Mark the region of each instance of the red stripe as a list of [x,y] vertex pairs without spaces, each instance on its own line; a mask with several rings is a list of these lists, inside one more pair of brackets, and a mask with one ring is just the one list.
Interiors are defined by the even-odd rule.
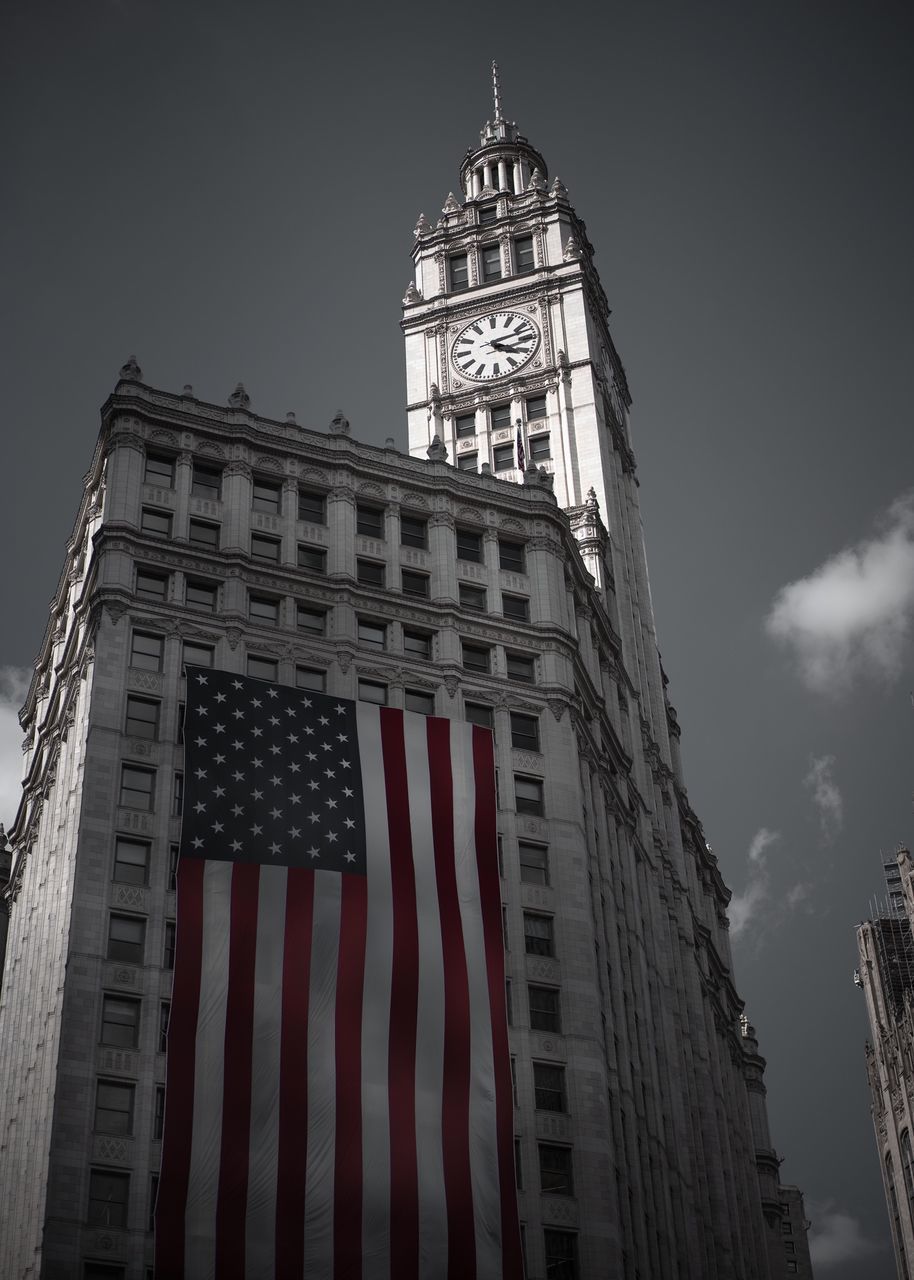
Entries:
[[215,1231],[215,1269],[218,1280],[245,1280],[245,1234],[249,1161],[255,967],[259,879],[259,865],[238,863],[233,866],[232,878],[225,1033],[223,1104],[219,1179]]
[[505,998],[504,958],[497,856],[496,803],[494,780],[494,754],[492,733],[478,726],[473,726],[473,753],[476,800],[475,823],[475,842],[488,980],[495,1078],[497,1155],[500,1187],[503,1271],[501,1280],[524,1280],[515,1181],[513,1142],[513,1105]]
[[201,859],[180,858],[177,871],[177,900],[176,949],[171,1012],[168,1034],[166,1098],[166,1120],[163,1142],[161,1176],[156,1208],[155,1261],[156,1274],[184,1280],[185,1214],[190,1169],[192,1125],[195,1078],[195,1046],[200,993],[203,940],[203,888],[205,864]]
[[444,974],[444,1068],[442,1086],[442,1147],[448,1230],[448,1276],[453,1280],[476,1280],[476,1260],[469,1130],[469,1107],[471,1064],[469,985],[456,875],[454,839],[454,805],[450,743],[451,722],[441,719],[430,719],[427,726],[430,775],[432,825]]
[[307,1165],[308,1109],[308,1021],[315,873],[305,869],[290,868],[288,872],[284,940],[280,1082],[275,1273],[276,1280],[302,1280],[304,1269],[304,1212]]
[[343,873],[335,1021],[336,1115],[334,1191],[334,1280],[362,1280],[362,1197],[361,1032],[367,921],[367,877]]
[[417,1280],[419,1227],[415,1103],[416,1043],[419,951],[416,894],[408,800],[408,785],[402,711],[381,707],[379,714],[387,800],[393,907],[393,959],[388,1060],[390,1150],[390,1274],[398,1280]]

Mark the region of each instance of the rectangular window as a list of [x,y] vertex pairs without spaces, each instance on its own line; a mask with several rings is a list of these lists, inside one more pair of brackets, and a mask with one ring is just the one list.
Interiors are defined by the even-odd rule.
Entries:
[[314,610],[298,603],[296,612],[297,626],[300,630],[308,632],[313,635],[324,635],[326,630],[326,612],[319,610]]
[[458,439],[471,437],[476,434],[476,420],[475,413],[458,415],[455,419],[455,425],[456,435]]
[[298,688],[321,692],[325,691],[326,681],[325,671],[321,670],[299,666],[296,668],[295,679],[296,687]]
[[552,1194],[573,1195],[572,1149],[568,1147],[545,1143],[539,1143],[540,1180],[541,1191]]
[[403,637],[403,649],[405,654],[424,660],[430,660],[432,656],[432,639],[431,634],[404,630]]
[[501,253],[500,245],[498,243],[482,245],[483,282],[488,282],[500,279],[502,274]]
[[327,554],[326,550],[311,546],[299,544],[297,549],[298,567],[322,575],[326,574],[327,560]]
[[385,580],[385,566],[377,562],[360,559],[356,559],[357,581],[363,585],[383,587]]
[[118,803],[122,806],[149,812],[154,808],[156,771],[123,764],[121,771],[121,783]]
[[116,836],[113,876],[114,882],[138,885],[148,884],[148,875],[150,852],[149,842],[135,840],[124,836]]
[[506,995],[506,1013],[507,1023],[509,1027],[514,1025],[513,998],[512,984],[510,978],[505,981]]
[[358,684],[358,699],[379,705],[387,705],[387,686],[382,683],[367,680],[359,679]]
[[135,592],[138,597],[155,601],[164,601],[167,597],[169,578],[168,573],[162,573],[138,567],[136,573],[136,585]]
[[428,522],[422,518],[401,514],[400,525],[401,545],[424,549],[428,547]]
[[175,458],[169,456],[147,453],[145,461],[144,482],[162,488],[173,489],[175,480]]
[[218,594],[217,583],[190,579],[186,582],[185,599],[187,607],[200,611],[210,613],[216,613]]
[[532,460],[539,461],[551,458],[550,434],[548,432],[529,437],[528,442],[529,455]]
[[280,602],[278,598],[249,595],[249,619],[261,625],[268,625],[273,626],[278,625],[279,619]]
[[430,594],[430,578],[427,574],[401,569],[401,576],[402,590],[404,594],[428,598]]
[[179,850],[179,844],[171,844],[169,848],[168,876],[166,888],[170,892],[176,892],[176,879]]
[[299,489],[298,496],[298,519],[312,523],[321,524],[326,524],[326,496],[319,492]]
[[133,1049],[138,1047],[141,1002],[137,1000],[113,995],[104,995],[102,1009],[101,1044],[108,1046]]
[[796,1244],[792,1241],[785,1241],[784,1248],[786,1253],[791,1254],[795,1254],[796,1250]]
[[258,511],[276,515],[281,514],[281,484],[277,482],[254,478],[252,490],[252,509]]
[[155,1229],[155,1212],[159,1181],[159,1174],[155,1173],[150,1175],[150,1191],[149,1210],[147,1224],[147,1231],[152,1233]]
[[111,914],[109,918],[109,926],[106,957],[110,960],[120,961],[132,964],[142,964],[144,956],[146,923],[145,918],[134,916],[126,916]]
[[789,1235],[793,1233],[792,1224],[789,1218],[782,1218],[781,1223],[781,1233],[784,1234]]
[[180,817],[183,813],[184,777],[182,772],[175,772],[173,776],[173,785],[171,814],[175,817]]
[[558,1112],[566,1112],[565,1081],[565,1067],[549,1063],[533,1062],[535,1103],[536,1109]]
[[165,538],[170,538],[172,533],[172,524],[173,518],[172,513],[150,508],[143,508],[141,515],[141,532],[151,536]]
[[448,261],[448,267],[450,291],[454,292],[466,290],[469,286],[468,261],[467,254],[453,254]]
[[387,648],[387,628],[386,624],[359,619],[357,625],[357,635],[359,643],[364,646],[382,650]]
[[529,600],[526,598],[502,593],[502,610],[505,617],[511,619],[525,622],[529,621]]
[[153,1134],[153,1140],[161,1140],[163,1135],[164,1127],[165,1091],[164,1086],[156,1086],[154,1101]]
[[510,713],[512,746],[526,750],[539,751],[539,717],[513,712]]
[[515,1183],[518,1190],[523,1190],[523,1179],[521,1153],[521,1144],[520,1139],[516,1138],[514,1140]]
[[465,669],[484,673],[488,673],[490,664],[490,649],[483,647],[462,643],[462,661]]
[[170,1001],[160,1001],[159,1018],[159,1029],[158,1052],[165,1053],[167,1050],[167,1039],[170,1017],[170,1012],[171,1006]]
[[214,647],[210,645],[205,645],[194,642],[184,641],[182,655],[182,664],[208,667],[212,667],[214,663]]
[[458,454],[456,464],[458,470],[469,472],[476,472],[478,468],[478,453],[476,451]]
[[101,1226],[111,1228],[125,1228],[127,1224],[127,1210],[129,1194],[129,1174],[125,1173],[92,1169],[90,1173],[88,1214],[87,1221],[90,1226]]
[[555,953],[553,921],[552,917],[528,912],[524,912],[524,926],[525,950],[526,954],[550,957],[554,957]]
[[193,518],[189,522],[189,541],[195,544],[211,550],[218,550],[220,543],[220,525]]
[[498,541],[499,551],[499,564],[501,570],[518,573],[525,573],[525,563],[524,544],[511,541],[500,537]]
[[163,969],[170,970],[174,968],[175,960],[176,926],[175,921],[166,921],[165,924],[163,958]]
[[493,201],[477,206],[478,210],[478,224],[482,226],[490,225],[497,220],[497,203]]
[[132,635],[130,666],[134,668],[158,672],[162,670],[164,647],[164,637],[153,634],[134,631]]
[[264,534],[252,532],[250,545],[251,557],[263,560],[279,563],[281,551],[281,540]]
[[534,659],[528,656],[506,653],[506,673],[508,678],[512,680],[527,683],[534,683],[535,673]]
[[221,491],[222,473],[221,468],[195,461],[193,463],[191,494],[204,499],[218,501],[221,497]]
[[458,586],[459,604],[464,608],[475,611],[486,612],[486,592],[483,588],[460,582]]
[[559,992],[556,988],[528,985],[530,1024],[532,1030],[561,1034]]
[[544,1238],[546,1265],[546,1274],[550,1280],[578,1280],[579,1275],[577,1257],[577,1237],[575,1233],[547,1228],[543,1230]]
[[434,696],[426,692],[406,688],[404,696],[405,710],[428,716],[434,715]]
[[533,236],[517,236],[514,241],[515,267],[517,275],[532,272],[535,268]]
[[158,738],[160,702],[129,695],[127,699],[125,723],[125,733],[136,738],[143,738],[153,740]]
[[494,730],[494,708],[488,705],[470,702],[465,702],[464,711],[466,721]]
[[522,813],[542,816],[544,812],[543,789],[543,782],[539,779],[515,775],[515,808],[518,813]]
[[786,1270],[788,1274],[798,1274],[798,1264],[796,1260],[788,1260],[786,1262]]
[[483,560],[482,543],[482,535],[474,531],[458,528],[456,534],[457,558],[481,564]]
[[514,444],[510,443],[493,447],[493,459],[494,471],[497,473],[515,469],[515,459]]
[[94,1118],[94,1128],[96,1132],[121,1135],[131,1135],[133,1130],[133,1118],[135,1087],[133,1084],[100,1080],[97,1084],[96,1100]]
[[490,419],[492,431],[511,427],[511,404],[508,402],[502,404],[490,406]]
[[359,503],[356,509],[356,528],[357,534],[378,539],[384,539],[384,510]]
[[250,653],[247,658],[247,674],[252,677],[264,680],[276,681],[278,674],[278,664],[277,660],[256,655]]
[[549,885],[548,847],[528,842],[518,841],[520,872],[521,882],[542,885]]
[[176,727],[176,740],[179,745],[184,745],[184,733],[186,714],[186,702],[178,703]]
[[547,402],[545,396],[529,397],[525,403],[526,418],[528,422],[547,418]]

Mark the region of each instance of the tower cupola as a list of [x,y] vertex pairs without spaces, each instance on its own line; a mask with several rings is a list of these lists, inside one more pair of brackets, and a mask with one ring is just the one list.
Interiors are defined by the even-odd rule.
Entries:
[[502,114],[501,95],[497,64],[492,62],[494,118],[486,123],[480,134],[480,147],[468,151],[460,168],[460,183],[466,199],[471,200],[504,192],[519,195],[532,186],[544,185],[548,174],[544,159],[518,130],[516,124],[505,119]]

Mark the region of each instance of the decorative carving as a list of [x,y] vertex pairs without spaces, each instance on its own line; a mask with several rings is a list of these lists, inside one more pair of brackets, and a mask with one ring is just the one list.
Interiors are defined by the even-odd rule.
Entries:
[[560,178],[556,177],[553,182],[550,189],[550,194],[556,198],[566,198],[568,194],[567,188]]
[[142,370],[139,365],[135,355],[131,355],[128,360],[120,369],[119,377],[119,381],[142,382]]
[[460,207],[453,193],[454,192],[449,192],[445,202],[441,211],[446,215],[455,213],[460,211]]
[[534,167],[526,190],[539,193],[545,193],[546,189],[546,185],[541,172],[538,167]]
[[419,216],[414,229],[414,234],[417,238],[431,233],[432,227],[423,211]]
[[344,415],[341,409],[338,409],[328,428],[331,435],[350,435],[350,422]]
[[251,404],[251,399],[246,391],[242,382],[238,382],[233,393],[229,396],[228,401],[229,406],[235,409],[248,410]]
[[446,675],[444,678],[444,684],[449,696],[453,699],[459,686],[460,682],[457,676],[453,675]]
[[406,288],[402,300],[403,305],[412,305],[418,302],[422,301],[422,296],[415,284],[411,279]]
[[446,462],[448,458],[448,451],[437,432],[433,437],[432,441],[427,450],[427,455],[430,460],[437,462]]
[[576,239],[573,235],[569,235],[563,250],[563,259],[567,262],[582,258],[582,251]]

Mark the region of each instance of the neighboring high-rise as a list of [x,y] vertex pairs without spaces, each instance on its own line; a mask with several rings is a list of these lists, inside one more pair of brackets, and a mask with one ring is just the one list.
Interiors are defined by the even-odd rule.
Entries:
[[25,793],[14,824],[8,948],[0,1007],[0,1174],[11,1224],[0,1239],[0,1274],[56,1280],[145,1280],[152,1262],[150,1218],[158,1171],[175,910],[174,869],[182,801],[184,662],[197,663],[491,726],[495,733],[508,1004],[515,1089],[518,1197],[530,1280],[769,1280],[784,1213],[765,1112],[763,1064],[734,985],[726,913],[729,895],[683,787],[677,725],[655,639],[628,421],[630,397],[584,226],[543,159],[502,115],[496,93],[495,116],[461,166],[462,204],[449,195],[440,220],[416,226],[415,275],[404,300],[410,454],[356,443],[340,413],[325,434],[257,416],[240,385],[224,407],[149,387],[132,359],[103,407],[101,431],[25,708]]

